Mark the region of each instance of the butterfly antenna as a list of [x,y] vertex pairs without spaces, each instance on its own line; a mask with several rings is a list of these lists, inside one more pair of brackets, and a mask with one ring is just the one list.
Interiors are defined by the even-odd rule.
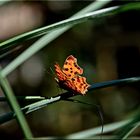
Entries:
[[51,67],[50,66],[49,70],[44,70],[52,77],[54,77],[55,74]]
[[56,75],[53,69],[51,67],[49,68],[52,74],[52,75]]
[[101,140],[102,140],[103,131],[104,127],[104,120],[101,107],[99,106],[101,105],[92,104],[84,102],[79,100],[71,99],[65,99],[66,101],[70,101],[76,103],[80,103],[91,106],[93,107],[94,105],[97,109],[97,112],[101,120],[101,127],[102,125],[101,130]]

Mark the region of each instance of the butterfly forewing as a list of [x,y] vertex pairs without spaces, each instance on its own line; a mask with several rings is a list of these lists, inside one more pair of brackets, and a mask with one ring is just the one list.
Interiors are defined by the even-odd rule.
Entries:
[[74,75],[80,74],[80,76],[83,72],[83,70],[77,63],[77,59],[71,55],[69,56],[68,56],[64,63],[63,70],[64,73],[70,78],[72,78],[76,76]]

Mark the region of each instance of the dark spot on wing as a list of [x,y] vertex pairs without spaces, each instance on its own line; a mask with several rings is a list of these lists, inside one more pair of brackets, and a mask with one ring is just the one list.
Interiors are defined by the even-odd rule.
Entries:
[[77,65],[78,64],[74,63],[74,66],[77,67]]
[[80,80],[81,79],[77,78],[77,82],[80,82]]
[[80,67],[77,66],[76,68],[79,70],[80,70]]
[[74,72],[74,74],[77,74],[77,72]]
[[73,78],[70,80],[75,81],[75,79]]
[[63,70],[67,71],[70,69],[66,68]]

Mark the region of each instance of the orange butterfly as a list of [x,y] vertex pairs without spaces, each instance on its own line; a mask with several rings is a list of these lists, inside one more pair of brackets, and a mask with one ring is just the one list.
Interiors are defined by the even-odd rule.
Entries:
[[56,82],[58,83],[60,87],[66,90],[71,91],[74,93],[78,93],[84,95],[89,90],[87,90],[90,85],[86,82],[86,78],[79,75],[83,74],[83,70],[77,63],[77,59],[73,56],[71,55],[67,57],[65,61],[62,70],[58,63],[57,63],[54,65],[56,74],[57,76],[57,78],[55,78]]

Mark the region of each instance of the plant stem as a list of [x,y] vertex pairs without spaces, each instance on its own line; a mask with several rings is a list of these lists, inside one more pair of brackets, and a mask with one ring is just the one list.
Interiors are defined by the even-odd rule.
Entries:
[[11,108],[15,113],[16,119],[17,117],[18,123],[19,123],[22,130],[26,139],[32,138],[32,134],[30,130],[23,114],[21,110],[20,111],[20,107],[17,101],[11,88],[6,78],[1,75],[1,71],[0,74],[0,82],[1,88],[2,88],[4,93],[7,98],[8,101]]

